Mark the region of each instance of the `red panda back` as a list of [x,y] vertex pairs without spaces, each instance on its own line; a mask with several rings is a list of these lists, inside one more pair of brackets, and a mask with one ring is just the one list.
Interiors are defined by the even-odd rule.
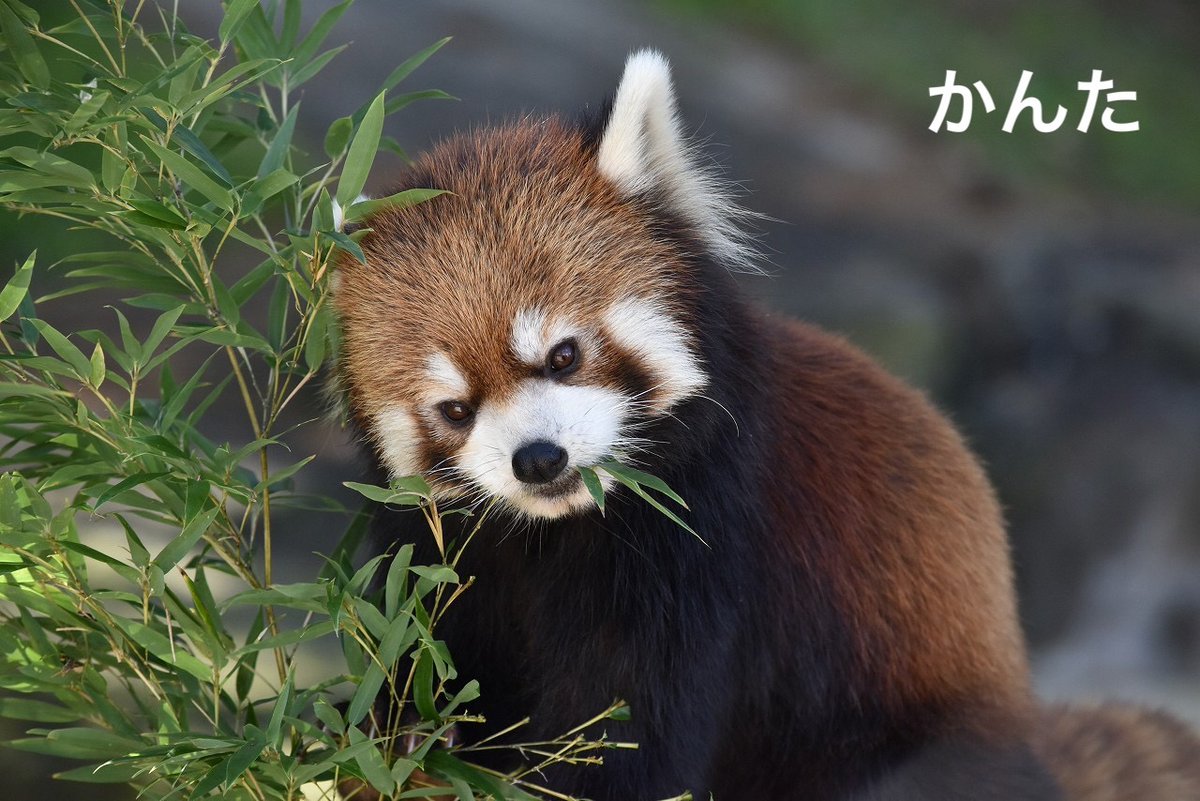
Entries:
[[[1031,702],[1024,640],[1019,628],[1006,538],[999,506],[983,471],[957,432],[920,392],[908,387],[843,339],[797,322],[774,323],[776,394],[782,419],[775,424],[778,473],[792,477],[772,491],[776,519],[789,531],[790,559],[827,561],[820,572],[837,577],[831,586],[839,608],[857,634],[859,657],[866,666],[870,690],[885,696],[897,711],[920,704],[969,709],[974,720],[958,719],[952,724],[994,731],[1002,719],[1021,726]],[[808,489],[801,507],[791,487],[798,482]],[[825,531],[826,544],[812,541],[816,531]]]

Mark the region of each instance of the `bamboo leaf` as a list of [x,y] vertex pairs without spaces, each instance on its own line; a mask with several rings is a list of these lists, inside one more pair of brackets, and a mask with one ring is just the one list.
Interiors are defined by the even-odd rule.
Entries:
[[593,469],[586,467],[579,467],[577,469],[585,486],[603,516],[605,510],[605,494],[601,481]]
[[291,54],[296,63],[307,63],[316,53],[336,23],[349,7],[353,0],[344,0],[321,15],[308,33]]
[[161,203],[153,201],[136,199],[128,201],[134,210],[124,213],[131,221],[138,222],[155,227],[177,230],[185,230],[188,222],[177,212]]
[[94,348],[90,361],[90,372],[88,380],[91,386],[98,389],[104,382],[106,375],[106,367],[104,353],[101,343],[97,342]]
[[4,321],[17,311],[29,288],[36,256],[35,250],[16,271],[12,278],[0,292],[0,322]]
[[293,74],[288,85],[293,88],[298,87],[309,80],[325,68],[332,59],[345,49],[349,45],[342,45],[326,51],[313,59],[298,71]]
[[230,0],[226,5],[225,12],[218,30],[218,35],[222,43],[227,43],[233,40],[251,12],[259,7],[259,0]]
[[298,102],[290,110],[282,123],[279,127],[258,168],[256,175],[259,180],[280,169],[284,166],[285,159],[289,151],[300,105]]
[[32,84],[40,90],[46,90],[51,82],[49,69],[34,40],[26,28],[25,24],[6,3],[0,1],[0,32],[22,75]]
[[354,127],[353,120],[349,117],[342,117],[337,119],[329,126],[324,141],[324,150],[331,159],[341,155],[348,143]]
[[353,203],[345,210],[345,221],[349,223],[358,221],[380,210],[390,208],[405,208],[425,202],[440,195],[448,194],[447,190],[422,188],[416,188],[407,190],[382,198],[366,200]]
[[72,722],[81,718],[78,713],[62,705],[31,699],[12,697],[0,698],[0,716],[14,719],[50,723],[63,723]]
[[689,508],[685,501],[664,482],[660,479],[647,473],[614,461],[609,460],[597,465],[615,477],[620,476],[644,486],[649,487],[664,495],[685,509]]
[[374,160],[382,133],[385,107],[385,95],[381,92],[370,105],[350,144],[343,170],[338,183],[336,199],[343,208],[347,208],[362,191]]
[[70,365],[76,376],[80,381],[86,382],[91,372],[91,362],[68,338],[44,321],[40,320],[31,321],[39,332],[41,336],[54,351],[60,357]]
[[175,152],[156,143],[144,136],[139,136],[144,144],[184,183],[226,211],[232,211],[235,204],[231,194],[184,157]]
[[235,185],[227,170],[195,134],[181,123],[177,123],[170,129],[167,123],[153,108],[140,108],[139,111],[157,128],[165,134],[170,133],[173,139],[206,164],[213,173],[227,186],[231,188]]
[[197,543],[221,511],[219,507],[213,506],[190,519],[181,531],[153,560],[153,564],[165,572],[179,562]]
[[361,722],[373,706],[386,677],[384,670],[378,663],[372,662],[368,666],[366,671],[358,685],[345,714],[347,724],[354,726]]
[[452,37],[445,37],[415,54],[406,60],[392,71],[384,81],[381,87],[381,91],[389,91],[397,85],[446,44],[450,41]]

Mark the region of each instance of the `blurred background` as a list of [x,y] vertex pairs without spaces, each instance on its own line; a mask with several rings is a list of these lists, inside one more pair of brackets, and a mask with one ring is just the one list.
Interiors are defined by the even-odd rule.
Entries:
[[[717,0],[540,0],[356,1],[329,42],[354,42],[306,90],[299,140],[317,154],[327,123],[356,109],[396,64],[444,35],[455,39],[412,77],[407,88],[439,88],[460,99],[417,104],[392,118],[386,131],[410,154],[451,132],[520,114],[575,110],[600,103],[616,86],[624,58],[634,47],[655,46],[672,60],[684,118],[726,175],[743,188],[743,204],[767,216],[759,225],[772,276],[745,279],[746,288],[778,309],[843,333],[932,396],[982,455],[1007,510],[1022,608],[1041,694],[1054,698],[1122,697],[1161,706],[1200,725],[1200,146],[1200,6],[1188,0],[1153,0],[1136,6],[1066,0],[920,0],[904,5],[852,0],[721,2]],[[300,476],[307,490],[329,494],[360,473],[359,459],[344,433],[327,424],[304,428],[291,445],[296,455],[321,454]],[[983,80],[998,105],[991,115],[978,107],[966,133],[930,132],[937,105],[928,88],[942,84],[950,68],[964,85]],[[292,538],[281,580],[311,576],[343,521],[297,513],[280,526]],[[1117,121],[1141,121],[1138,133],[1109,133],[1099,124],[1103,97],[1089,132],[1075,131],[1086,97],[1075,88],[1096,69],[1139,99],[1114,106]],[[1036,134],[1026,113],[1008,135],[1000,127],[1023,69],[1034,72],[1030,94],[1069,111],[1061,130]],[[26,799],[50,769],[30,755],[1,751],[2,799]],[[5,270],[35,247],[51,248],[44,223],[20,223],[4,212],[0,253]],[[76,297],[48,304],[41,311],[65,330],[109,325],[112,314]],[[198,33],[214,33],[222,11],[216,3],[184,0],[180,11]],[[57,783],[57,797],[100,799],[95,787]],[[387,160],[367,188],[380,194],[388,187]],[[213,436],[244,440],[248,433],[232,427]],[[333,4],[309,0],[310,17]],[[304,417],[318,415],[322,402],[314,396]]]

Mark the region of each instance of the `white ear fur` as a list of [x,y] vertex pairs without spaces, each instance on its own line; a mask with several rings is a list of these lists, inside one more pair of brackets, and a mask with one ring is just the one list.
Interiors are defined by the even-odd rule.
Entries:
[[634,195],[653,190],[662,191],[674,211],[690,224],[718,258],[732,268],[755,270],[755,255],[737,221],[748,214],[733,203],[728,189],[713,175],[696,164],[688,143],[682,133],[667,59],[659,52],[646,49],[634,53],[628,58],[598,150],[597,161],[599,170],[626,194]]

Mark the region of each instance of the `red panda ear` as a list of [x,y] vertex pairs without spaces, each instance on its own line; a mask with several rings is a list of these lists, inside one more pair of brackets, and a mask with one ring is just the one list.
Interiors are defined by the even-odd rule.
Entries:
[[634,194],[654,188],[689,168],[677,114],[669,64],[663,55],[653,50],[642,50],[634,53],[628,58],[597,153],[598,165],[601,172],[625,192]]
[[628,196],[658,191],[683,222],[691,224],[699,238],[707,244],[714,255],[733,268],[754,269],[754,255],[747,245],[746,236],[735,223],[747,214],[734,204],[726,187],[710,173],[696,164],[689,144],[681,130],[668,62],[660,52],[648,49],[634,52],[628,59],[597,152],[597,169]]

